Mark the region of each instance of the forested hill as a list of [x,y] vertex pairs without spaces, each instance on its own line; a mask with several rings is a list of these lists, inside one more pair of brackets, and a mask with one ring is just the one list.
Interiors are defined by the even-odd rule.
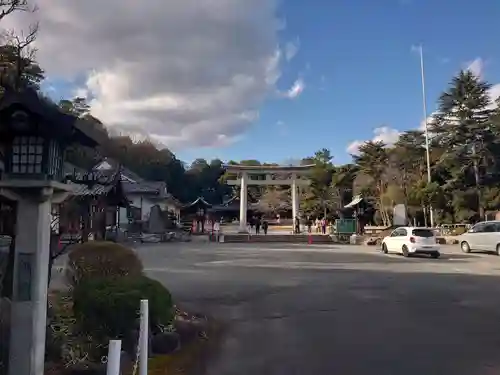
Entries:
[[[199,195],[212,204],[219,204],[233,196],[239,194],[238,190],[225,184],[227,176],[223,168],[223,161],[216,159],[209,161],[199,158],[188,164],[180,160],[170,151],[166,148],[160,148],[150,141],[135,142],[128,136],[113,136],[109,134],[105,127],[100,121],[89,114],[89,107],[82,98],[76,98],[72,100],[63,100],[58,104],[63,111],[74,114],[86,119],[85,126],[93,126],[92,132],[98,135],[101,146],[95,150],[78,146],[70,148],[67,153],[67,160],[77,166],[89,169],[105,157],[112,158],[145,179],[155,181],[166,181],[169,192],[183,202],[188,203],[194,201]],[[251,187],[250,192],[252,202],[262,201],[264,205],[268,205],[270,210],[281,205],[286,208],[290,199],[290,193],[289,188],[263,188]],[[332,158],[328,149],[317,152],[317,160],[321,168],[333,168]],[[258,160],[226,161],[230,164],[257,165],[275,165],[277,164],[262,163]],[[332,174],[328,170],[323,178],[325,186],[329,186]],[[301,163],[315,163],[315,157],[303,158]]]
[[[195,160],[189,165],[180,160],[166,148],[159,148],[153,143],[149,141],[134,142],[129,136],[111,136],[100,121],[89,114],[89,108],[84,99],[76,98],[72,100],[63,100],[58,104],[62,110],[86,119],[85,125],[93,127],[92,133],[98,135],[101,146],[95,150],[76,146],[67,151],[67,160],[79,167],[89,169],[105,157],[112,158],[143,178],[154,181],[166,181],[169,192],[186,204],[201,196],[211,204],[219,204],[233,196],[239,194],[239,190],[225,184],[227,177],[223,168],[223,161],[216,159],[209,161],[200,158]],[[324,212],[325,207],[329,210],[341,208],[343,202],[338,199],[346,190],[349,196],[343,200],[349,199],[355,171],[354,166],[334,167],[330,150],[322,149],[313,156],[301,159],[301,164],[316,164],[317,168],[313,172],[314,184],[304,192],[303,208],[308,211]],[[249,190],[251,202],[261,202],[263,212],[289,208],[290,200],[290,187],[251,187]],[[257,165],[277,165],[253,160],[226,161],[230,164]],[[345,174],[336,187],[332,187],[332,178],[335,171]]]

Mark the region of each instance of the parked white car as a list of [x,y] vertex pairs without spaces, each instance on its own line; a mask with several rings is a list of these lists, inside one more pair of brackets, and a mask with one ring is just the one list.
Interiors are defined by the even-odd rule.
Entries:
[[437,241],[434,231],[430,228],[414,227],[400,227],[392,231],[390,235],[384,238],[381,244],[381,249],[383,253],[399,253],[406,257],[416,254],[425,254],[437,259],[440,255],[440,246]]
[[494,252],[495,254],[500,255],[500,221],[484,221],[476,224],[465,233],[459,236],[460,245],[463,252],[468,253],[474,250],[479,251],[483,251]]

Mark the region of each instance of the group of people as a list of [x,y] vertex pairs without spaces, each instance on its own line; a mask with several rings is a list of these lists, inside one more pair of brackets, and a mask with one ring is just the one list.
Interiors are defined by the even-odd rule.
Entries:
[[[326,234],[327,232],[327,228],[329,224],[328,220],[324,218],[317,218],[314,220],[309,216],[308,216],[303,224],[305,224],[307,228],[308,233],[312,233],[313,225],[315,228],[315,232],[318,234]],[[301,233],[300,227],[301,221],[299,217],[296,217],[294,221],[294,233],[297,234]]]
[[312,233],[312,228],[314,224],[316,233],[320,234],[326,234],[327,230],[327,226],[329,225],[328,220],[325,218],[317,218],[313,220],[309,217],[308,217],[306,222],[307,230],[308,228],[308,233]]
[[[307,217],[304,223],[297,215],[294,220],[293,224],[294,233],[297,234],[301,233],[301,222],[306,225],[308,233],[313,233],[313,225],[315,228],[315,232],[319,234],[326,234],[329,223],[326,218],[316,218],[314,221],[311,217]],[[262,217],[250,217],[247,224],[249,233],[254,233],[257,235],[262,233],[266,235],[268,234],[269,222],[265,219],[260,218]]]
[[257,235],[261,233],[261,228],[265,235],[267,235],[269,226],[269,224],[267,220],[263,220],[259,217],[254,217],[256,218],[251,218],[248,223],[250,227],[250,231],[248,232],[252,233],[255,226],[255,234]]

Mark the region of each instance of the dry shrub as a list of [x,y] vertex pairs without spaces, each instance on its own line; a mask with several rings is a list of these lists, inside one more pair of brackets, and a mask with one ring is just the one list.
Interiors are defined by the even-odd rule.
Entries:
[[102,279],[123,277],[130,276],[138,276],[142,275],[143,267],[142,263],[133,250],[117,243],[96,241],[77,245],[70,252],[68,258],[68,264],[66,270],[66,278],[71,285],[75,286],[85,280],[92,279]]

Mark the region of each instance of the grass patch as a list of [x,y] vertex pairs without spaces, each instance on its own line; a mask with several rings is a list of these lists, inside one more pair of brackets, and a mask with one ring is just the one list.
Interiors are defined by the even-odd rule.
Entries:
[[148,367],[148,375],[193,375],[203,373],[212,356],[220,344],[223,331],[223,325],[210,319],[206,337],[201,337],[172,354],[159,356],[150,359]]

